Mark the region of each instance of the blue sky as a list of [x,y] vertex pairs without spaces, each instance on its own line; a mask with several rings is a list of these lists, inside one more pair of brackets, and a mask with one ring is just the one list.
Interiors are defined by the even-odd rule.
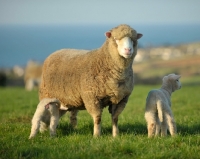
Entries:
[[200,0],[153,0],[149,1],[145,0],[82,0],[17,0],[0,0],[0,25],[14,24],[37,25],[45,25],[52,24],[56,25],[67,24],[111,24],[115,23],[120,24],[120,23],[143,24],[200,24]]

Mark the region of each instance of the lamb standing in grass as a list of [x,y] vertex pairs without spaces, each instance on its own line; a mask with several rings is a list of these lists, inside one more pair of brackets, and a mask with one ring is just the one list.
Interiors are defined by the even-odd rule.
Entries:
[[181,84],[179,80],[179,78],[182,76],[173,74],[169,74],[169,75],[164,77],[163,79],[163,83],[161,88],[156,90],[151,90],[148,95],[146,101],[145,120],[146,118],[148,133],[148,137],[158,136],[160,132],[160,128],[161,130],[161,136],[166,136],[167,134],[167,128],[169,128],[170,133],[172,136],[176,135],[176,125],[172,114],[171,107],[171,102],[170,98],[172,93],[173,92],[181,88]]
[[77,110],[86,109],[93,119],[94,125],[94,129],[93,136],[99,136],[101,132],[101,119],[103,108],[109,105],[109,110],[112,116],[113,136],[118,135],[118,117],[124,108],[132,91],[134,86],[132,64],[137,52],[137,40],[143,35],[138,33],[128,25],[121,25],[105,33],[107,38],[103,46],[98,49],[89,52],[85,54],[78,53],[74,55],[67,53],[70,50],[66,49],[60,50],[50,55],[44,62],[42,77],[39,94],[41,100],[45,98],[56,98],[70,110]]
[[62,107],[60,101],[54,98],[43,98],[45,99],[41,100],[37,107],[36,111],[33,117],[32,122],[31,135],[30,133],[29,139],[34,138],[37,133],[39,129],[41,133],[48,129],[48,125],[50,129],[50,134],[51,136],[55,136],[56,134],[56,128],[58,124],[59,118],[67,111],[66,107]]

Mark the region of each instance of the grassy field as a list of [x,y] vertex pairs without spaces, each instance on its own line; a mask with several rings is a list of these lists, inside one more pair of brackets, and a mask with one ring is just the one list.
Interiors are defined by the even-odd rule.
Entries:
[[162,158],[187,159],[200,158],[200,85],[198,83],[191,85],[189,84],[183,85],[182,89],[172,94],[172,108],[177,124],[178,136],[173,138],[169,136],[164,138],[156,138],[148,139],[147,136],[146,124],[144,118],[144,108],[146,96],[149,90],[154,88],[158,88],[161,86],[149,85],[136,85],[134,90],[126,107],[119,118],[119,126],[120,134],[118,138],[113,138],[111,132],[111,123],[110,116],[107,109],[104,109],[102,121],[102,136],[98,138],[93,138],[92,136],[93,124],[92,119],[86,111],[80,111],[78,117],[78,127],[74,131],[69,124],[69,115],[68,113],[61,118],[57,131],[57,138],[49,138],[49,131],[42,134],[38,133],[35,139],[30,140],[28,139],[31,127],[31,119],[35,111],[36,106],[38,103],[38,98],[37,91],[27,92],[22,88],[0,88],[0,159],[32,159],[36,158],[42,159],[46,158],[53,159],[57,158],[76,159],[93,159],[103,159],[146,158]]

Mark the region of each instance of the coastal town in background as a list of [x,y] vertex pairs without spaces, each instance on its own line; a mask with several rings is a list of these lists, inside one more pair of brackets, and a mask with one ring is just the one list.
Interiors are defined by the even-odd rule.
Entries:
[[[133,68],[135,76],[135,81],[136,85],[139,84],[160,84],[162,80],[163,75],[166,75],[170,73],[174,73],[181,74],[182,77],[186,79],[190,77],[194,77],[199,78],[200,83],[200,42],[194,42],[194,43],[165,46],[153,47],[139,48],[133,64]],[[42,62],[36,61],[30,59],[25,66],[16,65],[11,68],[0,68],[0,86],[16,86],[25,87],[26,80],[30,78],[34,80],[34,86],[26,86],[27,90],[37,89],[39,84],[42,71]]]

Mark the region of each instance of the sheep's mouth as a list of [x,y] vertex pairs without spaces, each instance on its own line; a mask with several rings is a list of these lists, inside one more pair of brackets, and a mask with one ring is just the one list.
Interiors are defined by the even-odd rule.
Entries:
[[130,53],[124,53],[124,57],[127,58],[129,58],[133,55]]
[[125,52],[124,55],[127,56],[132,56],[132,53],[130,52]]
[[131,52],[126,52],[123,54],[127,55],[131,55]]

